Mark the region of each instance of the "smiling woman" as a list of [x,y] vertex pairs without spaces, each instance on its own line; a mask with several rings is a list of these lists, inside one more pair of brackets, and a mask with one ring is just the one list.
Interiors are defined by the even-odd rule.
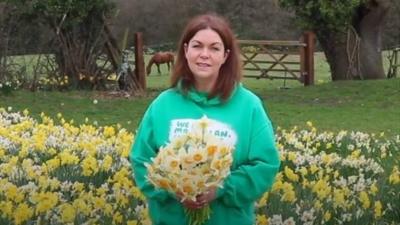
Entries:
[[187,60],[189,68],[192,72],[195,79],[195,87],[200,91],[211,91],[217,80],[221,66],[225,63],[227,57],[230,49],[225,50],[224,45],[219,35],[213,30],[208,28],[203,30],[198,31],[194,37],[188,42],[190,43],[184,45],[185,51],[185,56]]
[[190,21],[187,25],[184,31],[178,46],[177,58],[172,75],[172,87],[177,87],[180,82],[185,93],[193,86],[209,93],[210,98],[219,95],[224,101],[230,96],[235,86],[241,79],[242,75],[240,54],[237,42],[228,22],[223,18],[211,15],[206,15],[197,17]]
[[[137,185],[147,198],[149,206],[149,214],[154,225],[173,225],[177,224],[188,225],[210,225],[230,224],[255,225],[254,202],[271,188],[280,165],[279,156],[275,144],[273,128],[260,99],[240,83],[241,75],[241,64],[237,42],[228,22],[219,16],[207,14],[196,17],[189,21],[178,45],[177,59],[171,78],[171,88],[161,93],[149,106],[142,120],[130,155]],[[221,153],[233,148],[232,161],[226,162],[215,160],[217,153],[212,156],[211,164],[195,163],[201,167],[201,176],[189,177],[184,173],[195,172],[192,168],[185,170],[177,175],[172,172],[168,173],[167,168],[162,168],[155,175],[148,165],[155,159],[167,162],[168,157],[161,157],[167,149],[174,151],[168,156],[187,154],[196,160],[215,150],[209,146],[229,146],[229,148],[221,148]],[[175,178],[184,183],[179,190],[163,188],[150,182],[151,177]],[[213,176],[207,171],[214,170],[220,172],[224,168],[228,168],[227,176],[217,180],[219,185],[208,185],[203,191],[204,184],[214,183]],[[175,143],[184,142],[183,147],[168,148],[169,143]],[[210,124],[199,132],[196,128],[197,124]],[[187,198],[181,193],[194,192],[194,196]],[[200,140],[200,147],[192,146]],[[207,123],[202,122],[202,118],[207,118]],[[160,166],[169,163],[160,161]]]

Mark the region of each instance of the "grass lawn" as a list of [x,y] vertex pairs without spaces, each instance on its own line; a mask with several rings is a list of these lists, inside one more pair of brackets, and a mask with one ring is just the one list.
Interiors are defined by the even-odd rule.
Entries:
[[[279,126],[288,129],[294,126],[305,126],[306,121],[312,121],[318,129],[337,131],[342,129],[369,132],[383,132],[393,135],[400,134],[400,79],[369,81],[326,82],[309,87],[295,86],[288,89],[280,89],[279,85],[282,81],[257,80],[252,79],[244,79],[243,83],[263,99],[269,114],[275,126]],[[90,123],[96,121],[100,125],[120,124],[131,131],[136,129],[141,117],[149,103],[157,94],[159,90],[167,87],[167,76],[151,76],[148,80],[149,91],[148,96],[137,98],[116,98],[104,97],[103,93],[97,92],[74,91],[66,92],[49,92],[39,91],[34,93],[27,91],[17,91],[8,96],[0,96],[0,107],[12,107],[13,111],[29,110],[32,116],[38,118],[42,111],[55,119],[57,113],[62,113],[64,117],[69,120],[73,119],[77,123],[83,123],[87,117]],[[96,98],[98,104],[93,104]]]

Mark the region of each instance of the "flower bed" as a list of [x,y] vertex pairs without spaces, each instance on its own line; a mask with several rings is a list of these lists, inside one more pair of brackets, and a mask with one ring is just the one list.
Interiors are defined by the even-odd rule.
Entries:
[[280,224],[372,224],[400,224],[400,174],[399,170],[400,154],[400,136],[386,139],[383,133],[378,135],[355,132],[341,131],[337,133],[327,132],[320,132],[309,122],[309,130],[299,130],[295,128],[289,131],[278,129],[277,136],[278,146],[281,152],[282,168],[270,193],[266,193],[258,203],[258,209],[257,224]]
[[144,198],[134,185],[128,156],[133,137],[131,133],[117,127],[97,127],[87,124],[76,126],[66,122],[60,117],[57,123],[43,114],[40,123],[29,117],[27,112],[22,113],[9,113],[2,109],[0,115],[0,224],[128,224],[134,224],[138,221],[147,222],[147,212],[144,202]]

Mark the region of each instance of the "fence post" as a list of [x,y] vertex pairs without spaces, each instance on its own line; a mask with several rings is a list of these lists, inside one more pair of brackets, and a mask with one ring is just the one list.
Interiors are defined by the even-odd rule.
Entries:
[[314,85],[314,61],[315,41],[315,35],[312,31],[308,31],[303,34],[302,40],[306,45],[304,51],[304,69],[306,72],[304,83],[305,86]]
[[146,83],[145,70],[144,66],[145,66],[144,62],[143,45],[143,36],[141,32],[136,32],[135,35],[135,75],[137,79],[138,80],[142,90],[146,90]]
[[[308,73],[306,69],[306,59],[305,61],[306,56],[305,51],[306,53],[305,46],[300,46],[299,48],[300,66],[300,76],[301,80],[300,81],[305,85],[306,76]],[[305,35],[301,36],[300,41],[301,45],[303,43],[305,43],[304,36]]]

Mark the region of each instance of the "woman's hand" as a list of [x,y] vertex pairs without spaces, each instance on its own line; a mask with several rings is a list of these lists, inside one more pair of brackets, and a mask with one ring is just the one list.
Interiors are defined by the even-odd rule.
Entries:
[[216,187],[211,187],[213,188],[208,189],[208,191],[197,196],[196,201],[200,203],[199,204],[203,205],[203,206],[208,204],[213,201],[216,197]]
[[193,209],[200,209],[205,205],[203,204],[202,204],[196,201],[192,201],[192,200],[187,199],[182,202],[182,203],[186,208]]
[[192,209],[198,209],[202,208],[208,204],[215,199],[216,195],[216,188],[214,187],[212,188],[211,188],[207,191],[206,192],[201,194],[196,197],[196,201],[191,201],[193,200],[186,199],[182,201],[183,197],[181,194],[177,193],[177,196],[180,201],[181,199],[182,204],[187,208]]
[[187,208],[192,209],[199,209],[203,207],[202,203],[201,205],[197,200],[195,201],[193,201],[189,199],[187,199],[183,200],[183,195],[180,193],[176,193],[176,196],[181,203]]

